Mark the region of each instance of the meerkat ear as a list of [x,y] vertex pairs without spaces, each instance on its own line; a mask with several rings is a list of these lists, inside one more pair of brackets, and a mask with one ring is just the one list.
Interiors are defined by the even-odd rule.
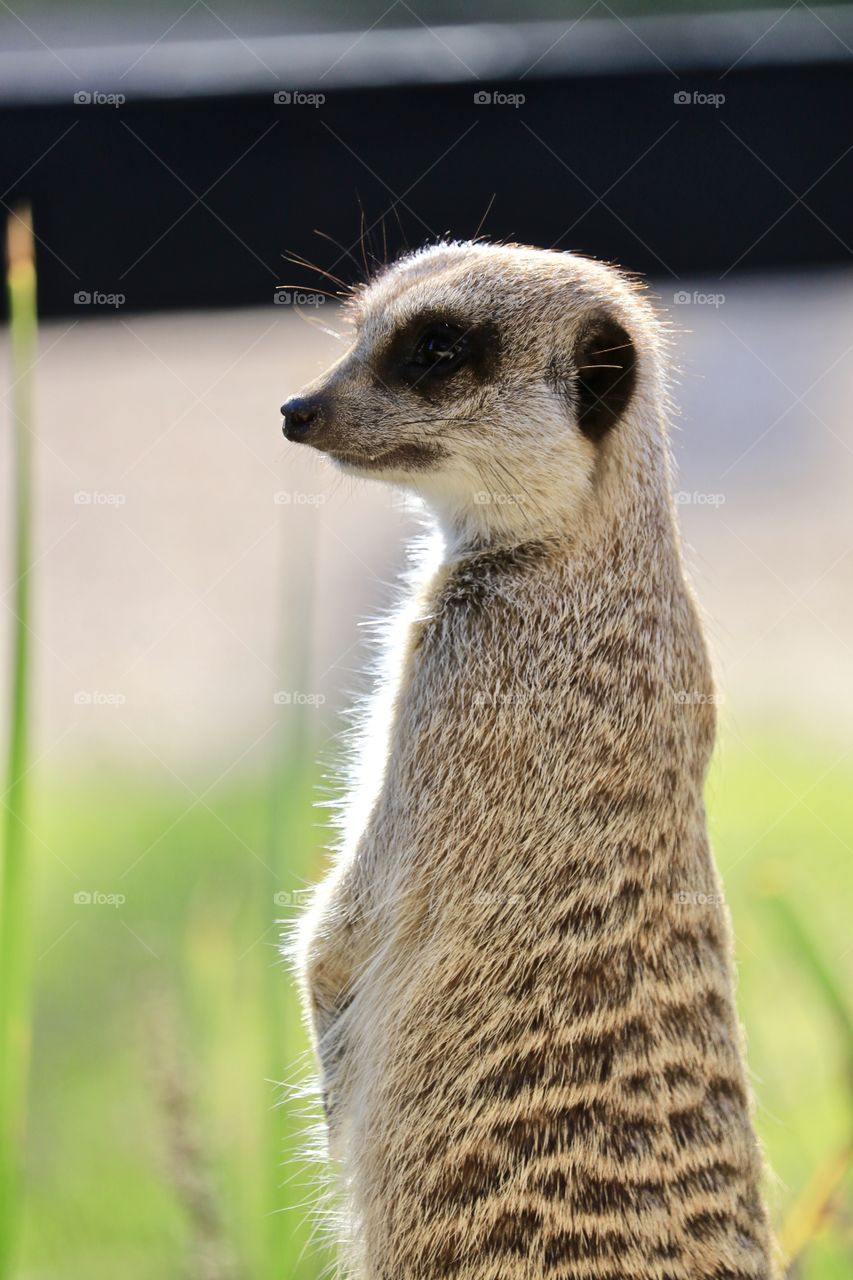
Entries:
[[603,312],[585,325],[580,334],[575,347],[574,366],[576,412],[578,427],[591,440],[598,442],[614,427],[626,410],[635,386],[636,352],[631,337],[617,320]]

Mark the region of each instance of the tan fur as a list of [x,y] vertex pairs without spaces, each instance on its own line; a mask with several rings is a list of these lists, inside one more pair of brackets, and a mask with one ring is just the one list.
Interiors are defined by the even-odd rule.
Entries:
[[[701,628],[684,572],[670,495],[665,344],[661,326],[638,288],[613,269],[568,255],[510,246],[442,245],[395,264],[357,298],[354,348],[313,390],[325,406],[316,446],[338,457],[365,458],[348,469],[408,487],[434,512],[439,533],[422,563],[390,649],[392,669],[365,737],[350,816],[334,868],[301,925],[298,959],[349,1216],[344,1262],[360,1280],[762,1280],[774,1271],[732,985],[729,922],[708,843],[702,791],[714,737],[713,689]],[[381,384],[376,355],[411,316],[448,312],[495,323],[502,355],[494,381],[484,386],[465,376],[435,404]],[[626,328],[637,352],[636,387],[621,420],[597,444],[582,435],[572,417],[573,356],[586,323],[604,309]],[[440,445],[434,467],[382,466],[381,456],[400,444]]]

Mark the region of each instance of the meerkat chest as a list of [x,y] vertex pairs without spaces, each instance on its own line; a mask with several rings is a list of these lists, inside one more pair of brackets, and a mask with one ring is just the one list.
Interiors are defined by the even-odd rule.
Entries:
[[550,620],[521,605],[516,594],[461,592],[454,582],[451,597],[446,586],[433,609],[415,624],[398,688],[393,723],[389,737],[385,781],[375,823],[379,840],[371,844],[387,868],[390,863],[435,868],[464,858],[473,841],[493,857],[522,831],[539,830],[566,794],[572,670],[571,634],[555,635]]
[[573,590],[550,564],[540,564],[488,564],[439,575],[412,630],[400,673],[387,753],[385,779],[369,845],[374,880],[403,896],[438,877],[458,876],[465,880],[530,866],[534,875],[546,874],[593,841],[605,849],[633,840],[638,829],[652,841],[654,827],[683,795],[675,795],[673,759],[682,760],[679,775],[690,781],[689,718],[674,712],[665,667],[657,661],[655,646],[631,619],[630,601],[604,602]]

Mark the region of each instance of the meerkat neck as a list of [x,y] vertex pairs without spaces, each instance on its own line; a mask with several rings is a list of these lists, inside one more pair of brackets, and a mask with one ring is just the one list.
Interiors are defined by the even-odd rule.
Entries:
[[660,457],[648,460],[650,465],[644,469],[622,467],[618,456],[605,461],[593,477],[583,501],[568,507],[554,500],[554,493],[495,512],[494,507],[452,508],[442,502],[426,503],[439,534],[444,561],[453,562],[482,554],[509,553],[531,545],[552,549],[560,557],[583,560],[591,553],[597,561],[604,546],[615,543],[633,548],[639,564],[646,555],[660,563],[660,554],[668,544],[677,555],[679,537],[671,497],[668,466]]
[[585,468],[571,467],[559,454],[536,459],[536,465],[498,476],[483,465],[477,476],[490,475],[491,489],[478,488],[469,475],[455,481],[446,475],[419,475],[416,493],[441,531],[447,560],[461,559],[480,552],[507,551],[530,543],[558,545],[571,554],[615,535],[641,550],[653,532],[655,540],[678,542],[671,497],[672,477],[664,423],[659,413],[640,405],[601,446]]

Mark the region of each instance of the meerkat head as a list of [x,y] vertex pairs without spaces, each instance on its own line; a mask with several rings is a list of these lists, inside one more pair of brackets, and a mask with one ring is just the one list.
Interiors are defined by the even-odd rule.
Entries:
[[429,248],[397,261],[356,294],[351,305],[355,331],[352,347],[330,371],[282,406],[285,437],[323,452],[343,471],[388,482],[415,492],[432,508],[446,532],[467,543],[544,534],[582,520],[606,474],[606,459],[624,471],[636,468],[644,448],[635,438],[630,455],[615,443],[627,430],[636,437],[657,384],[657,324],[637,288],[613,268],[569,254],[512,246],[452,242]]

